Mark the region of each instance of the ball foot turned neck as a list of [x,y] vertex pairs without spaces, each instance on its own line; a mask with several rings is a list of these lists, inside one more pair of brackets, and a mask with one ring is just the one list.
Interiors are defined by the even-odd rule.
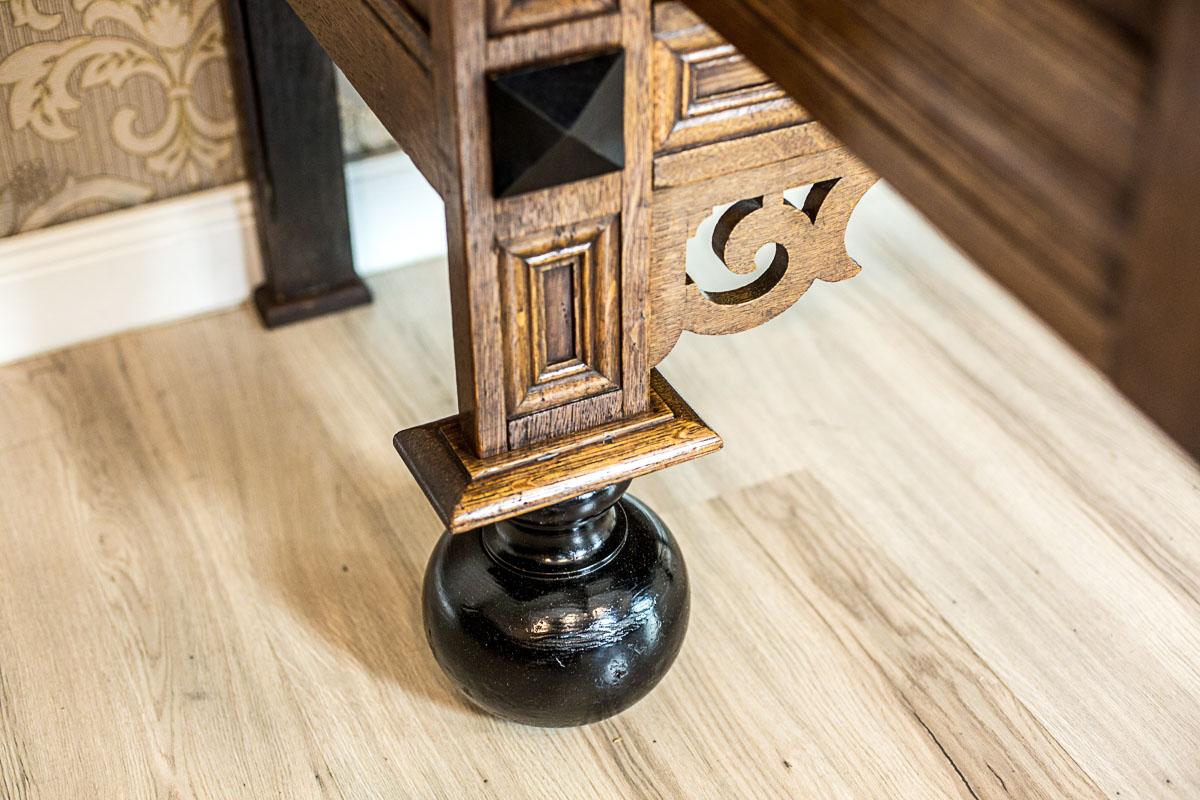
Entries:
[[550,580],[577,577],[600,568],[618,555],[626,540],[627,528],[620,510],[615,506],[628,489],[629,482],[624,482],[482,529],[481,536],[484,549],[500,565],[528,576]]
[[432,555],[424,585],[424,614],[429,643],[442,669],[468,698],[490,713],[525,724],[566,727],[594,722],[624,710],[649,692],[665,674],[678,653],[686,630],[689,602],[686,569],[672,535],[659,518],[636,499],[625,496],[627,481],[522,516],[463,534],[444,534]]

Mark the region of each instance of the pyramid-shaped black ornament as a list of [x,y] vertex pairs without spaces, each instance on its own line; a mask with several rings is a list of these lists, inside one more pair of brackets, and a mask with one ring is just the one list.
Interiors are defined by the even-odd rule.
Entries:
[[488,91],[494,196],[508,197],[621,170],[624,166],[624,55],[621,51],[550,66],[542,66],[489,76]]

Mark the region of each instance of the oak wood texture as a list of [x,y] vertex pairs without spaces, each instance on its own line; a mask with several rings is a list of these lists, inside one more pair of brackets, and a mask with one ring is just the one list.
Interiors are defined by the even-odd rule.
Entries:
[[503,339],[494,229],[494,203],[491,192],[492,179],[488,158],[490,127],[486,106],[484,0],[465,0],[435,5],[431,22],[434,46],[434,82],[439,136],[446,153],[447,185],[442,195],[446,208],[448,251],[459,419],[467,443],[482,458],[507,450],[507,419],[504,396]]
[[[529,731],[474,713],[442,676],[423,642],[417,587],[440,526],[386,441],[395,429],[454,412],[444,262],[373,278],[375,305],[264,336],[248,309],[112,338],[0,369],[0,795],[28,800],[165,797],[732,798],[1188,798],[1200,795],[1200,651],[1200,471],[1088,366],[946,245],[924,241],[916,216],[878,218],[879,188],[861,203],[850,241],[864,271],[847,287],[817,284],[793,313],[738,337],[685,336],[663,369],[729,443],[720,453],[635,482],[632,492],[656,508],[678,534],[693,587],[692,626],[677,665],[654,694],[615,720],[581,730]],[[888,238],[855,238],[874,217]]]
[[[739,332],[761,325],[793,305],[815,279],[840,280],[858,273],[844,251],[843,237],[849,214],[875,178],[800,107],[680,1],[654,5],[655,69],[653,74],[656,142],[650,290],[650,363],[657,363],[668,354],[684,329],[713,335]],[[715,206],[733,203],[726,227],[711,246],[732,273],[747,274],[760,247],[774,243],[776,262],[761,276],[737,290],[709,294],[685,275],[681,257],[690,239]],[[812,208],[795,209],[780,198],[784,190],[833,180],[832,199],[823,190],[810,196],[828,203],[814,203]]]
[[[739,171],[655,192],[651,302],[654,316],[650,346],[651,363],[657,363],[669,354],[684,330],[710,334],[732,333],[750,329],[771,319],[794,304],[818,276],[837,281],[858,273],[845,251],[844,234],[852,211],[876,177],[842,147]],[[743,251],[738,259],[730,254],[731,268],[744,271],[757,248],[776,241],[789,251],[789,262],[781,276],[767,273],[732,297],[708,296],[678,268],[687,241],[717,205],[767,197],[779,206],[766,214],[785,217],[757,223],[755,217],[765,213],[761,211],[742,219],[730,232],[739,238],[735,243]],[[836,180],[832,190],[815,212],[815,225],[801,209],[785,206],[779,196],[782,189]]]
[[[839,144],[777,85],[770,82],[739,53],[681,2],[655,2],[653,19],[655,63],[653,72],[655,157],[655,190],[703,183],[709,179],[835,148]],[[772,188],[782,190],[793,186],[780,184]]]
[[621,342],[619,224],[614,217],[555,230],[552,235],[501,244],[500,275],[508,366],[508,413],[518,415],[620,389]]
[[528,28],[545,26],[616,11],[618,6],[617,0],[488,0],[488,31],[493,35],[509,33]]
[[650,76],[652,72],[652,3],[645,0],[621,0],[622,35],[626,52],[625,121],[625,143],[626,167],[623,176],[622,212],[622,259],[621,296],[623,323],[622,358],[624,412],[630,416],[644,412],[649,406],[651,363],[648,358],[649,320],[652,313],[648,299],[650,272],[651,215],[653,176],[653,143],[651,130],[655,101]]
[[[480,0],[461,0],[435,7],[429,22],[433,43],[434,89],[442,112],[441,137],[447,150],[445,186],[461,424],[469,447],[483,459],[646,411],[649,373],[646,352],[649,213],[647,207],[651,184],[650,89],[641,76],[649,74],[649,2],[626,2],[615,12],[606,4],[563,4],[553,19],[572,23],[549,30],[524,30],[557,4],[488,4]],[[604,177],[553,187],[524,198],[492,198],[488,137],[521,133],[490,130],[484,79],[489,72],[610,50],[614,40],[623,49],[626,66],[624,100],[625,165],[619,180]],[[564,347],[577,353],[614,348],[612,352],[597,352],[589,371],[613,386],[573,382],[563,374],[555,385],[530,394],[543,370],[530,380],[530,366],[548,345],[548,332],[520,310],[532,308],[530,291],[520,291],[528,265],[570,257],[569,230],[593,224],[599,213],[614,214],[595,264],[605,275],[572,281],[573,298],[565,306],[579,310],[578,338]],[[492,47],[488,36],[511,31],[501,18],[519,19],[522,32],[503,37],[504,46]],[[601,209],[591,204],[599,191]]]
[[[451,452],[440,421],[397,439],[402,452],[452,529],[563,499],[563,486],[596,488],[620,472],[676,464],[684,454],[672,436],[643,435],[633,461],[615,470],[597,444],[564,460],[564,474],[543,464],[560,456],[564,442],[641,420],[652,411],[651,370],[686,329],[715,334],[750,329],[789,308],[815,279],[840,280],[856,272],[840,244],[847,217],[870,180],[797,106],[680,3],[595,0],[460,0],[421,7],[395,5],[340,16],[320,0],[296,0],[295,8],[352,78],[378,82],[377,54],[351,46],[355,41],[386,49],[397,66],[428,71],[429,81],[411,84],[432,96],[438,122],[419,131],[404,119],[410,75],[392,76],[393,94],[362,92],[386,123],[394,116],[410,127],[393,131],[401,142],[434,136],[436,186],[446,202],[449,270],[461,452]],[[492,162],[511,150],[536,165],[528,147],[493,147],[492,142],[531,135],[521,130],[494,130],[522,115],[490,113],[487,86],[501,72],[522,69],[520,91],[530,91],[528,81],[562,73],[538,68],[620,49],[624,63],[623,168],[615,172],[498,199]],[[832,181],[826,210],[795,209],[780,200],[730,227],[720,249],[730,263],[744,263],[762,245],[777,241],[779,259],[767,276],[742,292],[705,293],[687,283],[683,255],[695,224],[719,202],[760,202],[806,181]],[[486,482],[463,466],[468,457],[486,462],[508,458],[542,465],[520,481]],[[696,429],[686,457],[704,454],[717,439],[711,431]],[[545,86],[529,95],[552,98],[557,87]],[[670,228],[670,237],[660,239],[651,227]],[[791,168],[803,156],[806,172]]]
[[655,89],[654,126],[656,153],[663,154],[790,126],[810,121],[807,114],[776,84],[772,82],[732,46],[679,2],[660,2],[653,7],[653,22],[655,35],[653,84]]
[[[369,302],[370,292],[354,271],[344,175],[343,147],[333,64],[284,0],[237,0],[226,7],[242,114],[242,138],[252,182],[260,249],[266,280],[255,292],[255,304],[265,325],[270,328]],[[305,102],[296,102],[281,86],[303,87]]]
[[395,436],[395,446],[448,530],[460,533],[554,504],[573,497],[713,453],[722,447],[722,441],[658,374],[653,374],[650,409],[642,414],[603,425],[589,425],[580,433],[555,437],[553,442],[536,449],[515,450],[488,459],[477,459],[462,438],[460,426],[456,417],[402,431]]
[[1200,302],[1195,276],[1200,247],[1192,235],[1200,157],[1195,141],[1198,40],[1192,0],[1075,0],[1029,3],[1012,0],[948,5],[937,0],[876,0],[848,3],[831,0],[688,0],[688,5],[789,91],[851,149],[921,208],[932,221],[1108,374],[1194,454],[1200,453],[1200,371],[1193,368],[1200,339],[1195,323]]

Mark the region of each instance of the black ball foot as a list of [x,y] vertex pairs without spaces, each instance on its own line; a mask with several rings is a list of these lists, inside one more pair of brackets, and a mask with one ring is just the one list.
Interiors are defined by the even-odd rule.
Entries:
[[442,669],[475,704],[495,715],[526,724],[550,727],[580,725],[601,720],[624,710],[648,693],[669,669],[682,644],[688,621],[689,595],[685,565],[669,530],[651,510],[635,499],[624,497],[627,481],[512,520],[462,534],[443,534],[430,560],[424,583],[424,620],[431,648]]

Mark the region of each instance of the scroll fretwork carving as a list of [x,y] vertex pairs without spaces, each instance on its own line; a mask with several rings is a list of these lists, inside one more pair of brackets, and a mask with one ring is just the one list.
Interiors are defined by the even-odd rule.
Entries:
[[728,270],[737,275],[751,275],[759,269],[755,258],[765,245],[776,245],[770,263],[750,282],[733,290],[707,291],[688,276],[685,292],[685,329],[704,334],[730,334],[750,329],[770,320],[794,304],[816,280],[834,282],[855,276],[860,269],[845,252],[844,235],[849,216],[873,179],[864,173],[824,179],[813,184],[802,204],[796,206],[779,191],[737,201],[720,216],[713,234],[712,249]]

